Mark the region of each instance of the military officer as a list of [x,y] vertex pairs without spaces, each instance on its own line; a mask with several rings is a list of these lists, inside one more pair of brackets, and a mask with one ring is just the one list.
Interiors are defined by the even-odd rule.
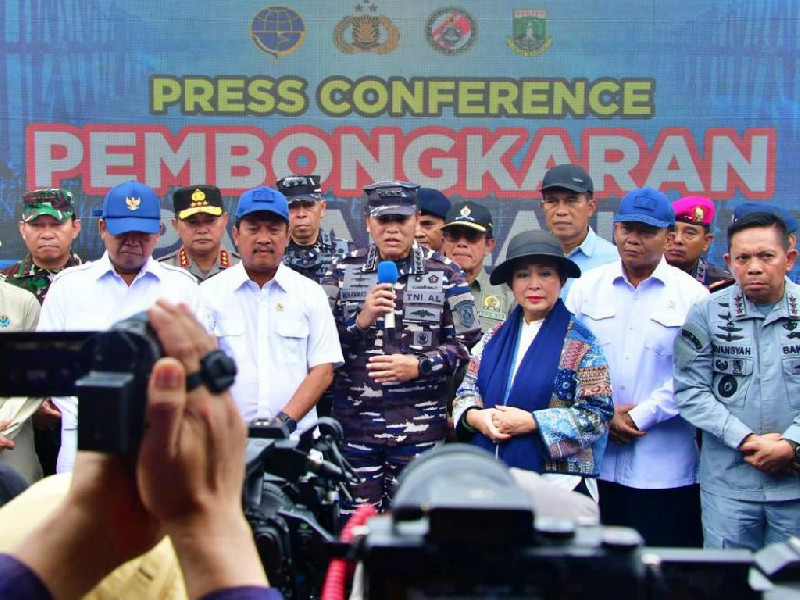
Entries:
[[415,238],[417,242],[439,252],[443,252],[443,239],[442,228],[445,222],[447,213],[451,206],[450,200],[439,190],[421,187],[418,191],[417,198],[420,216],[416,227]]
[[[411,460],[445,438],[448,380],[468,358],[467,347],[476,343],[481,334],[475,304],[463,271],[449,259],[425,246],[416,243],[414,237],[419,215],[416,184],[404,182],[380,182],[363,188],[367,196],[366,225],[374,243],[336,262],[323,283],[332,305],[345,361],[336,374],[333,416],[341,422],[344,432],[344,453],[364,480],[354,488],[357,503],[371,503],[380,510],[387,509],[398,475]],[[392,261],[397,267],[397,283],[377,283],[380,261]],[[396,329],[394,340],[387,333],[387,313],[393,313]],[[344,506],[343,515],[353,508]]]
[[161,262],[188,270],[200,283],[237,263],[239,259],[239,255],[222,247],[222,240],[227,229],[228,215],[223,203],[221,193],[217,187],[209,185],[199,185],[179,188],[173,193],[174,218],[171,223],[183,242],[179,249],[158,259]]
[[23,210],[19,225],[19,232],[29,252],[21,261],[6,268],[2,271],[8,282],[33,293],[41,305],[55,275],[65,268],[81,264],[81,258],[71,250],[72,243],[79,235],[81,228],[81,220],[76,217],[72,194],[64,189],[54,188],[26,191],[23,196]]
[[710,264],[702,258],[715,237],[710,231],[715,212],[714,205],[709,198],[698,196],[687,196],[673,203],[675,214],[675,226],[668,236],[664,255],[667,262],[689,274],[707,287],[731,276],[728,271]]
[[355,245],[347,240],[334,237],[331,232],[322,232],[320,225],[326,210],[327,202],[321,195],[320,178],[317,174],[308,176],[289,176],[277,181],[277,187],[286,197],[289,203],[290,227],[290,239],[283,258],[283,263],[295,271],[320,284],[334,259],[343,257],[355,249]]
[[484,333],[496,325],[504,321],[515,305],[513,293],[507,285],[492,285],[483,266],[484,259],[492,253],[496,244],[493,234],[493,225],[491,213],[485,206],[469,200],[455,205],[449,210],[442,231],[444,239],[444,254],[463,269],[475,300],[482,331]]

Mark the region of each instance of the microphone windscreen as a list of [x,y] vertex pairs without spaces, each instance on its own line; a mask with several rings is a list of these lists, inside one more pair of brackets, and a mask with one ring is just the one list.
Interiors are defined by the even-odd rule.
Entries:
[[398,272],[397,265],[392,261],[381,261],[377,267],[377,279],[379,284],[387,283],[394,284],[398,281]]

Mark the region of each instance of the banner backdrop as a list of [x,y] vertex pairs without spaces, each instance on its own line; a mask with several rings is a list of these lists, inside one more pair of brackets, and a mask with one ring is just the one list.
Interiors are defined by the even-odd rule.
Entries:
[[800,3],[786,0],[598,1],[464,1],[454,4],[433,1],[305,0],[272,5],[262,1],[162,0],[5,0],[0,9],[0,118],[1,260],[16,260],[26,253],[17,231],[23,189],[61,185],[75,193],[84,227],[75,249],[86,258],[96,258],[103,250],[92,213],[110,187],[128,179],[142,180],[162,194],[163,234],[157,254],[176,246],[178,239],[171,226],[171,191],[177,186],[204,183],[220,186],[232,210],[241,191],[293,173],[320,173],[329,205],[323,226],[364,245],[361,188],[372,181],[400,179],[443,190],[452,200],[473,199],[484,202],[494,214],[499,244],[490,265],[503,256],[510,234],[544,225],[537,189],[546,168],[569,161],[585,166],[594,179],[599,208],[593,222],[599,234],[611,238],[611,217],[623,193],[636,186],[658,187],[674,199],[690,194],[710,196],[717,207],[712,262],[720,263],[732,208],[744,201],[767,201],[791,210],[796,208],[800,80],[798,70]]

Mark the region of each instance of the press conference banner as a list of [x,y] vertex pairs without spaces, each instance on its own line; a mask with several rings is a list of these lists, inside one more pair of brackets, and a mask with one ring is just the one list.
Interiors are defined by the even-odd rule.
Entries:
[[674,199],[691,194],[712,197],[718,210],[711,259],[719,263],[732,208],[743,201],[770,202],[793,211],[800,186],[798,35],[800,3],[786,0],[694,1],[690,2],[633,0],[513,2],[478,0],[458,2],[301,0],[282,4],[249,1],[171,0],[5,0],[0,9],[0,112],[1,260],[16,260],[26,252],[17,232],[23,190],[57,185],[73,191],[84,226],[75,250],[88,259],[103,251],[93,213],[110,187],[132,178],[149,184],[161,195],[164,225],[160,253],[179,243],[171,225],[171,191],[178,186],[205,183],[220,186],[232,210],[241,191],[293,173],[320,173],[328,205],[324,227],[364,244],[362,187],[375,180],[407,180],[443,190],[453,201],[472,199],[484,202],[494,214],[499,243],[493,262],[502,256],[510,234],[544,225],[537,191],[546,168],[565,162],[581,163],[593,177],[599,208],[593,223],[601,235],[611,238],[611,217],[623,193],[639,185],[659,188]]

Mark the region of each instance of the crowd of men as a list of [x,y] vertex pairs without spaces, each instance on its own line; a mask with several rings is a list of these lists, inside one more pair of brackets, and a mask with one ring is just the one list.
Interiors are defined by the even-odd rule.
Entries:
[[[2,273],[0,307],[6,330],[100,330],[163,299],[187,304],[239,367],[232,396],[244,420],[278,418],[292,434],[313,427],[318,412],[338,418],[344,433],[344,453],[362,479],[354,488],[355,501],[387,510],[400,473],[411,460],[448,439],[448,409],[474,346],[484,333],[503,322],[516,305],[508,285],[492,285],[483,265],[496,249],[494,220],[486,206],[472,200],[454,204],[440,191],[405,182],[381,182],[365,186],[364,225],[371,241],[364,249],[321,230],[326,204],[317,175],[292,175],[240,195],[232,222],[233,247],[226,247],[229,217],[219,189],[209,185],[186,186],[173,192],[174,227],[182,242],[177,250],[155,261],[153,254],[161,233],[160,200],[151,188],[135,181],[117,185],[106,194],[97,227],[106,251],[98,260],[84,263],[70,248],[81,229],[70,192],[60,189],[33,190],[24,194],[19,229],[29,254]],[[567,164],[546,171],[540,190],[546,225],[584,274],[563,286],[563,302],[598,338],[610,368],[615,408],[597,489],[603,523],[635,527],[649,545],[759,548],[800,533],[800,327],[800,289],[786,277],[796,261],[794,218],[767,204],[743,205],[728,230],[726,270],[703,258],[713,240],[714,203],[694,195],[672,203],[657,189],[630,190],[614,215],[613,242],[603,239],[588,225],[597,208],[592,179],[580,166]],[[6,399],[0,407],[0,480],[11,466],[28,483],[45,474],[73,469],[78,415],[75,397]]]

